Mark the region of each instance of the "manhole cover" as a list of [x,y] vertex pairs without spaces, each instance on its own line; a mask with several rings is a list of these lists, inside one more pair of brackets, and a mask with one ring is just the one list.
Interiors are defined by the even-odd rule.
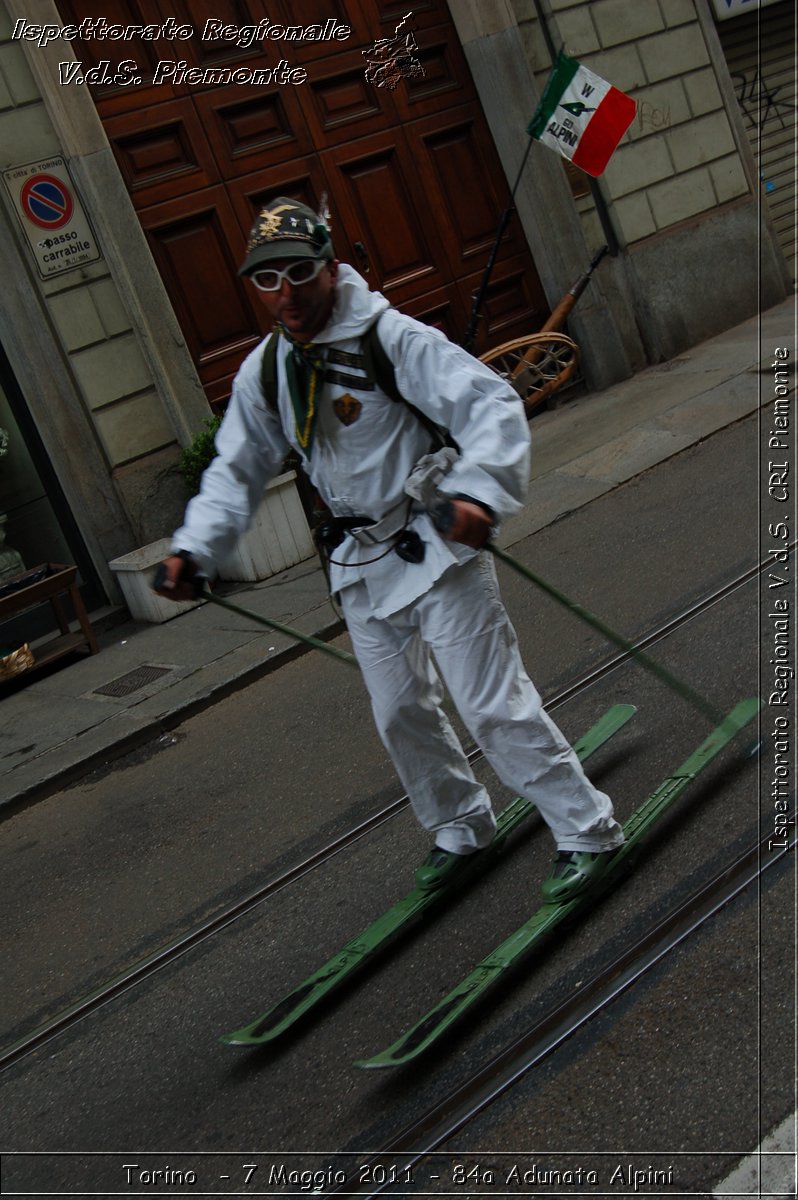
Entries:
[[128,695],[154,682],[162,676],[171,672],[173,668],[143,665],[123,675],[103,686],[94,690],[96,694],[116,697]]

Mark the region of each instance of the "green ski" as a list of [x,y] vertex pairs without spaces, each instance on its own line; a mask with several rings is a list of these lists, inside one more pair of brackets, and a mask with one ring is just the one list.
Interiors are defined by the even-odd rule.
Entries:
[[393,1067],[405,1064],[425,1051],[517,962],[557,926],[573,915],[591,909],[598,892],[618,877],[625,860],[634,847],[697,776],[758,713],[761,703],[757,698],[740,702],[710,735],[670,777],[663,781],[653,793],[633,814],[624,826],[625,844],[613,857],[612,864],[593,889],[589,888],[570,901],[562,903],[544,903],[531,918],[477,965],[474,970],[432,1009],[387,1049],[371,1058],[357,1061],[354,1065],[364,1068]]
[[[530,802],[518,797],[498,816],[496,836],[490,846],[479,854],[447,885],[427,891],[416,888],[348,943],[322,967],[251,1024],[222,1036],[220,1040],[229,1045],[257,1046],[265,1044],[281,1036],[299,1019],[348,978],[378,951],[384,948],[424,912],[454,893],[485,869],[509,835],[536,807]],[[583,763],[628,722],[636,710],[633,705],[619,704],[610,708],[573,747]]]

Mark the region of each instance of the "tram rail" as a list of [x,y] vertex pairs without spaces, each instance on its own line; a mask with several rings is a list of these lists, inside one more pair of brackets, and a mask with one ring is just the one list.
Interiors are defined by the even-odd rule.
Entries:
[[[119,998],[239,920],[285,888],[296,883],[309,873],[373,832],[404,809],[409,803],[408,796],[402,796],[288,870],[197,926],[133,964],[98,988],[78,999],[42,1025],[0,1050],[0,1073],[69,1030],[82,1020]],[[634,659],[635,653],[656,644],[754,580],[771,564],[766,559],[741,572],[634,642],[631,649],[617,653],[544,699],[547,709],[554,710],[586,691],[595,683]],[[468,754],[470,763],[482,758],[481,751],[475,747]]]
[[387,1140],[382,1149],[358,1163],[357,1177],[372,1181],[384,1179],[385,1184],[371,1182],[353,1190],[348,1184],[322,1194],[346,1197],[374,1197],[385,1194],[397,1179],[406,1179],[423,1162],[520,1081],[582,1027],[607,1008],[658,963],[765,874],[783,863],[798,841],[795,836],[785,849],[774,855],[767,847],[772,833],[755,842],[612,961],[581,985],[568,999],[548,1011],[523,1034],[422,1115]]

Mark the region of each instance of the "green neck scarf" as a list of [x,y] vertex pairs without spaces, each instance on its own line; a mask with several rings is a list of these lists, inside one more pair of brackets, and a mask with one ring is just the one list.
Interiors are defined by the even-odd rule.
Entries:
[[325,361],[322,351],[313,343],[295,343],[282,327],[280,331],[292,347],[285,359],[286,376],[294,413],[296,435],[300,446],[308,458],[311,454],[315,430],[319,396],[323,385]]

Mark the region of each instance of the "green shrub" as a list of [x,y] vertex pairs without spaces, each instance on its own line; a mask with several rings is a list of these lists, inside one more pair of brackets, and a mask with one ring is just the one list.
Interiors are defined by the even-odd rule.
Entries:
[[216,454],[214,439],[221,422],[221,416],[214,415],[205,419],[203,423],[203,427],[195,436],[191,444],[183,449],[179,462],[179,469],[192,494],[199,491],[201,476]]

